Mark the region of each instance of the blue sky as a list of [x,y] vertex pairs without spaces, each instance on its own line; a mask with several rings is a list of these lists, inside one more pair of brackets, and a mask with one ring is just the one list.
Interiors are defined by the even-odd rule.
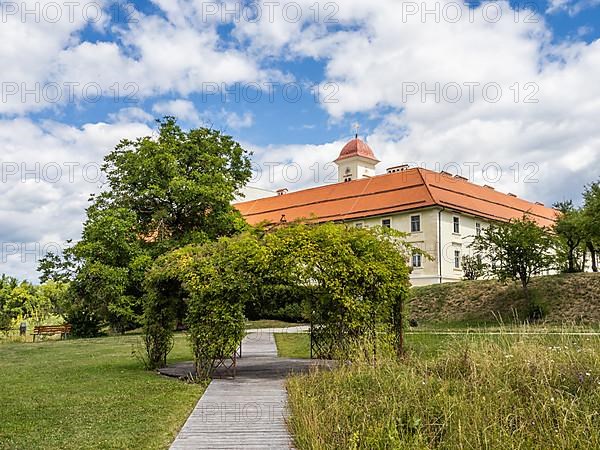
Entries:
[[[358,0],[277,2],[195,1],[158,0],[133,3],[83,0],[69,10],[68,2],[26,1],[29,15],[1,3],[0,58],[3,62],[0,113],[0,156],[2,167],[0,206],[2,255],[0,271],[35,280],[36,257],[44,251],[79,236],[88,195],[101,189],[102,179],[90,175],[120,138],[152,134],[156,116],[176,115],[184,127],[211,126],[229,133],[251,151],[258,174],[252,184],[267,189],[299,189],[326,182],[333,161],[358,122],[359,132],[380,158],[379,173],[388,166],[408,162],[434,169],[458,170],[474,182],[492,184],[498,189],[548,204],[571,197],[577,201],[584,184],[596,180],[600,172],[600,85],[600,0],[555,0],[551,2],[487,2],[464,4],[448,0],[363,2]],[[288,175],[290,167],[303,169],[298,177]]]

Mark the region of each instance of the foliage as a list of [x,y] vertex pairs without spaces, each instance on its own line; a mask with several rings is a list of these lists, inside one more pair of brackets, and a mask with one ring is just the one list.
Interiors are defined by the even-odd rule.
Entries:
[[559,215],[554,226],[554,231],[559,238],[558,242],[559,256],[567,262],[564,266],[562,271],[570,273],[583,271],[583,266],[582,255],[585,251],[585,247],[581,248],[586,238],[585,221],[585,217],[582,211],[574,207],[571,200],[564,202],[555,203],[554,207],[560,211]]
[[222,357],[230,356],[239,344],[244,334],[245,322],[243,311],[244,303],[253,299],[260,286],[252,276],[254,251],[258,249],[257,241],[252,235],[247,234],[232,238],[221,238],[217,243],[208,242],[200,246],[190,245],[167,254],[157,260],[148,277],[147,313],[145,317],[146,340],[157,344],[148,347],[148,358],[154,366],[165,365],[168,349],[168,343],[177,318],[177,311],[185,310],[185,315],[197,368],[198,375],[204,378],[211,374],[217,360]]
[[[596,408],[600,400],[600,349],[598,337],[548,336],[512,336],[469,337],[465,336],[446,337],[448,343],[440,348],[438,341],[425,356],[415,354],[399,363],[395,361],[383,362],[376,367],[355,364],[328,371],[314,371],[306,375],[292,377],[287,384],[291,412],[290,425],[297,449],[414,449],[505,448],[549,449],[600,448],[600,420]],[[422,338],[422,332],[409,337]]]
[[183,131],[171,116],[159,121],[158,136],[121,141],[105,159],[103,169],[107,176],[110,190],[102,196],[102,201],[125,208],[135,216],[138,232],[152,240],[160,254],[162,249],[179,247],[188,243],[199,242],[234,233],[242,224],[241,215],[230,205],[235,194],[251,177],[250,164],[247,152],[229,136],[207,127]]
[[514,280],[521,283],[525,297],[529,299],[528,286],[532,276],[554,268],[556,264],[556,256],[554,250],[555,241],[547,228],[541,227],[527,216],[522,218],[493,224],[482,231],[481,235],[477,236],[472,245],[477,255],[490,262],[489,271],[501,281]]
[[122,140],[106,158],[102,169],[108,180],[106,189],[97,196],[92,196],[81,240],[59,255],[49,254],[40,261],[39,268],[43,280],[69,280],[71,304],[67,312],[74,318],[93,318],[89,325],[96,322],[110,325],[114,331],[123,332],[141,325],[144,313],[144,274],[155,258],[166,252],[188,243],[201,243],[220,236],[233,234],[245,225],[239,213],[230,204],[235,194],[250,177],[250,165],[247,153],[232,138],[212,129],[202,128],[184,131],[178,126],[174,118],[167,117],[160,121],[157,135],[130,140]]
[[468,280],[476,280],[484,276],[486,273],[487,268],[481,257],[479,256],[464,255],[462,258],[461,265],[464,274],[463,279]]
[[[157,260],[148,276],[146,330],[149,341],[161,343],[150,348],[148,359],[157,366],[165,363],[168,337],[173,330],[176,310],[187,309],[186,319],[199,376],[205,377],[211,374],[218,359],[231,355],[243,337],[244,327],[244,306],[250,304],[271,304],[289,294],[295,305],[298,299],[309,304],[315,318],[332,337],[328,342],[330,356],[349,358],[355,346],[372,342],[376,330],[389,332],[395,336],[398,353],[402,352],[402,305],[407,295],[409,283],[406,259],[414,250],[404,242],[402,234],[384,228],[362,229],[333,224],[318,225],[294,223],[267,231],[260,228],[230,238],[224,237],[215,242],[187,246],[167,254]],[[174,312],[157,322],[157,310]]]
[[64,301],[68,285],[64,283],[50,282],[40,285],[34,285],[26,281],[19,282],[17,279],[4,275],[0,276],[0,331],[7,332],[15,326],[15,322],[19,320],[28,320],[35,324],[41,324],[50,317],[54,315],[61,315],[61,306]]
[[180,311],[187,309],[187,295],[182,287],[182,277],[189,271],[188,267],[183,266],[184,256],[190,249],[181,249],[161,256],[154,264],[147,274],[145,282],[146,294],[144,301],[144,338],[147,356],[148,368],[165,367],[167,356],[172,349],[173,335],[179,316],[185,317],[186,313]]
[[583,210],[584,220],[584,227],[586,238],[586,246],[590,252],[592,260],[592,269],[594,272],[598,272],[597,259],[597,253],[600,246],[600,181],[599,181],[586,186],[583,194],[584,200],[584,206]]
[[308,290],[312,313],[312,321],[319,325],[320,339],[323,345],[323,356],[349,359],[355,348],[370,349],[373,357],[376,352],[374,336],[379,327],[395,336],[398,353],[402,353],[402,307],[408,293],[409,273],[406,260],[415,250],[406,244],[403,234],[387,228],[361,229],[328,223],[319,225],[297,224],[281,228],[266,236],[267,245],[271,248],[271,252],[284,262],[284,270],[279,278],[287,280],[287,284]]

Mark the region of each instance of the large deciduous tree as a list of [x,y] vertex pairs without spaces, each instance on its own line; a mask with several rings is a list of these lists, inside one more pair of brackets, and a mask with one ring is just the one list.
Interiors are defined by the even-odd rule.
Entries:
[[[92,196],[81,240],[60,255],[49,255],[40,262],[41,279],[70,280],[70,307],[66,308],[67,319],[81,324],[82,334],[96,334],[100,323],[107,323],[114,329],[121,332],[140,324],[143,312],[144,273],[155,258],[168,251],[189,243],[201,243],[238,232],[246,223],[230,202],[251,176],[249,154],[230,137],[212,129],[202,128],[183,131],[171,116],[159,121],[156,135],[121,141],[112,152],[107,155],[102,169],[107,179],[105,190],[97,196]],[[74,326],[74,335],[79,331]]]
[[181,129],[173,118],[168,117],[159,122],[158,135],[123,141],[106,157],[103,169],[107,176],[110,189],[100,196],[107,204],[125,208],[134,214],[138,232],[157,244],[172,248],[232,234],[238,230],[243,222],[241,215],[230,205],[237,191],[245,185],[251,175],[250,163],[247,152],[229,136],[208,128],[193,129],[187,132]]

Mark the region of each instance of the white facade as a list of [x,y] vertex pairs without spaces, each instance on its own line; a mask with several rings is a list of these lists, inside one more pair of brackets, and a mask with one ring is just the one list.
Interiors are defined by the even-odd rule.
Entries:
[[376,161],[360,156],[348,158],[338,162],[338,181],[341,182],[364,178],[368,177],[372,177],[376,175],[375,171]]
[[461,264],[462,256],[473,254],[469,247],[476,235],[478,230],[489,226],[489,220],[439,207],[431,207],[386,216],[370,217],[349,222],[354,225],[367,227],[378,226],[389,226],[396,230],[407,233],[407,241],[428,254],[430,258],[412,258],[409,264],[413,266],[411,276],[411,283],[416,286],[457,281],[463,279],[463,272]]

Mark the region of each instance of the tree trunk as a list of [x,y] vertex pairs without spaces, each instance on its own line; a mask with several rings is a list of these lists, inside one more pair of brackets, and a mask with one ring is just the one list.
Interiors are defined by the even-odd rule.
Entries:
[[569,248],[568,257],[568,272],[571,273],[575,272],[574,263],[574,248]]
[[528,288],[528,280],[523,276],[520,277],[521,280],[524,296],[528,304],[529,304],[530,300],[530,294]]
[[595,247],[592,242],[586,242],[587,246],[590,252],[592,265],[592,271],[594,272],[598,272],[597,262],[596,255],[596,251]]

